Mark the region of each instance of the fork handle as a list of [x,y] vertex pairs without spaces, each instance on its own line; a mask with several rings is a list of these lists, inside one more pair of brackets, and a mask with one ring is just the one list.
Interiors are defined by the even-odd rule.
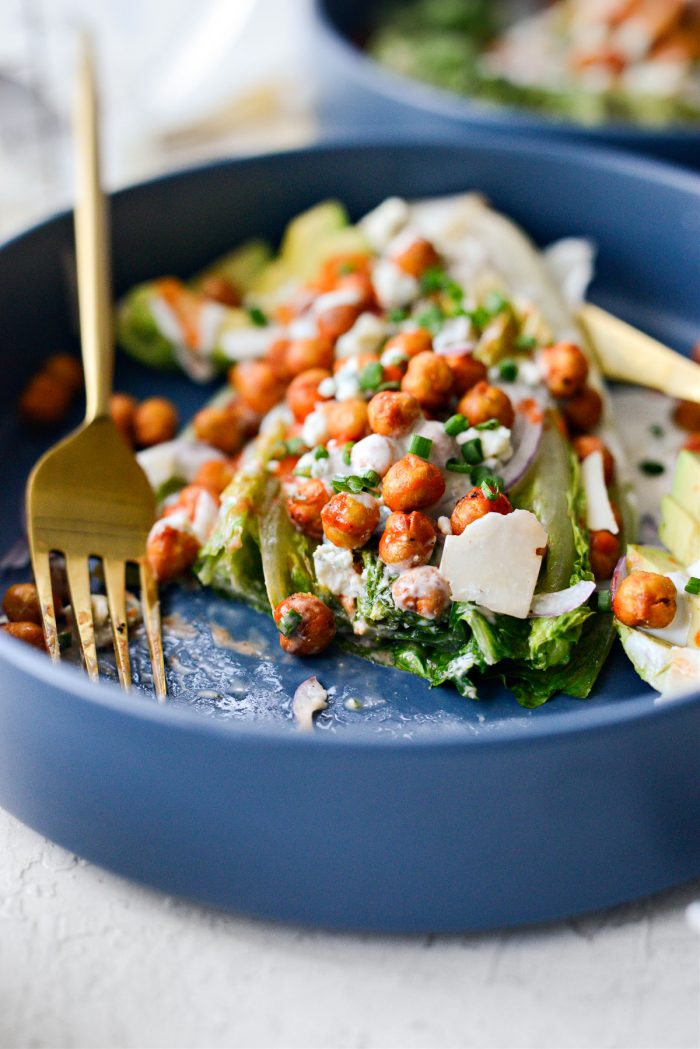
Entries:
[[93,53],[89,37],[82,32],[79,42],[80,49],[74,117],[75,139],[76,204],[74,216],[81,343],[86,393],[86,422],[108,414],[114,362],[106,204],[100,183],[98,116]]

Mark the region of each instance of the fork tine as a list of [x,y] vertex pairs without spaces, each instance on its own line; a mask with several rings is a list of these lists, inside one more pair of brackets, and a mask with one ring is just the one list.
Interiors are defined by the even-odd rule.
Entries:
[[48,551],[40,551],[32,548],[31,553],[32,566],[39,600],[45,639],[48,651],[53,661],[57,663],[60,659],[60,653],[53,595],[49,555]]
[[160,605],[157,583],[145,557],[139,561],[143,616],[146,629],[153,674],[155,694],[159,702],[164,702],[167,696],[167,690],[161,632]]
[[104,558],[103,563],[106,591],[112,628],[112,633],[117,666],[120,682],[124,690],[128,690],[131,685],[131,674],[126,611],[125,570],[125,565],[123,561],[116,559]]
[[99,675],[98,669],[91,601],[89,567],[87,558],[79,555],[66,555],[66,567],[74,619],[78,632],[86,671],[91,680],[97,680]]

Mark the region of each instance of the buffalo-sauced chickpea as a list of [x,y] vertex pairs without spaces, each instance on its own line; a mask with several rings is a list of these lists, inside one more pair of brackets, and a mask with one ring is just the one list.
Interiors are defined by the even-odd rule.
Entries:
[[612,481],[614,476],[614,469],[615,465],[613,456],[606,444],[598,437],[594,435],[582,435],[573,439],[573,447],[579,460],[582,461],[594,452],[599,451],[602,457],[604,473],[605,483],[609,485]]
[[81,388],[83,384],[83,369],[78,359],[71,354],[65,353],[58,353],[51,356],[46,360],[43,371],[60,381],[70,389],[71,395],[75,395]]
[[677,612],[676,588],[672,580],[661,574],[645,571],[634,571],[619,584],[612,603],[613,613],[620,622],[632,628],[643,627],[662,629],[672,622]]
[[596,390],[589,386],[584,386],[579,392],[562,402],[564,416],[567,423],[574,432],[586,433],[595,428],[600,421],[602,414],[602,398]]
[[46,651],[46,644],[41,626],[31,621],[25,621],[21,622],[10,622],[0,625],[0,630],[15,638],[40,650]]
[[230,461],[219,459],[211,459],[202,463],[194,478],[194,483],[204,487],[219,495],[227,488],[234,476],[234,469]]
[[416,278],[420,277],[426,270],[439,264],[440,258],[432,243],[425,238],[417,237],[409,243],[392,254],[392,261],[404,272]]
[[147,541],[146,556],[154,575],[158,582],[170,581],[182,575],[190,569],[196,560],[200,546],[196,537],[190,532],[186,530],[159,524],[150,534]]
[[470,354],[457,355],[453,354],[443,355],[443,358],[453,373],[453,393],[460,397],[479,382],[487,380],[487,370],[484,363]]
[[201,280],[198,290],[202,295],[227,307],[233,308],[241,306],[241,297],[233,282],[221,274],[209,274]]
[[596,580],[601,581],[610,579],[621,554],[621,542],[619,536],[607,530],[594,530],[589,533],[589,552],[591,567]]
[[379,557],[387,564],[404,564],[409,568],[429,562],[436,540],[436,532],[433,524],[427,516],[419,511],[408,513],[393,513],[387,518],[384,530],[379,543]]
[[312,368],[294,378],[287,389],[286,396],[287,402],[297,422],[303,422],[314,409],[315,405],[325,399],[319,392],[319,386],[324,380],[332,378],[328,370],[320,368]]
[[512,512],[513,508],[508,498],[503,493],[499,493],[495,498],[489,499],[480,486],[473,488],[457,502],[450,518],[450,522],[453,534],[462,534],[468,525],[474,521],[491,513],[506,515]]
[[700,452],[700,432],[694,432],[689,435],[683,445],[684,449],[695,452]]
[[118,392],[111,394],[109,402],[109,409],[110,415],[117,429],[127,444],[131,447],[134,441],[134,417],[138,404],[137,400],[130,395]]
[[327,539],[336,546],[351,549],[362,547],[366,544],[379,523],[380,517],[378,501],[367,493],[351,493],[341,492],[332,496],[321,510],[321,515],[323,531]]
[[334,344],[338,338],[350,329],[354,324],[362,310],[361,303],[347,303],[329,307],[322,311],[317,318],[318,335]]
[[350,277],[369,275],[369,266],[370,260],[369,256],[358,253],[344,253],[327,258],[322,264],[317,277],[314,283],[320,292],[328,292],[336,289],[340,283]]
[[379,362],[380,358],[378,354],[374,352],[361,352],[363,353],[354,354],[351,359],[345,358],[339,358],[334,361],[332,368],[334,374],[345,371],[350,364],[355,374],[361,374],[365,367],[369,364],[374,364]]
[[323,482],[318,479],[298,479],[292,492],[287,495],[287,508],[289,516],[297,527],[303,532],[313,538],[321,539],[323,535],[323,525],[321,515],[323,508],[329,500],[329,495]]
[[400,353],[409,359],[413,358],[419,354],[433,349],[432,336],[429,330],[422,328],[415,329],[401,332],[391,337],[384,346],[384,352],[393,351]]
[[581,349],[577,345],[567,342],[559,342],[543,349],[542,358],[548,388],[554,397],[560,398],[569,397],[577,392],[585,385],[589,369],[587,358]]
[[340,275],[336,285],[338,290],[352,291],[356,294],[358,306],[361,312],[373,310],[377,307],[376,293],[368,271]]
[[330,403],[327,408],[327,424],[329,437],[341,443],[352,441],[358,441],[370,432],[367,402],[360,398],[351,398],[344,401]]
[[512,428],[514,421],[514,410],[509,397],[503,390],[484,381],[480,381],[468,391],[460,400],[458,409],[460,413],[466,416],[471,426],[475,426],[487,422],[491,419],[496,419],[503,427]]
[[179,419],[176,407],[170,400],[160,397],[153,397],[145,400],[136,408],[133,418],[133,428],[135,443],[140,447],[149,447],[172,439],[176,435]]
[[264,359],[270,366],[277,377],[286,384],[290,381],[294,374],[290,370],[287,361],[287,352],[291,340],[287,339],[279,339],[274,341],[268,349]]
[[275,372],[270,363],[264,360],[248,360],[233,366],[229,372],[229,381],[237,391],[244,403],[257,413],[264,415],[282,399],[285,393],[285,384]]
[[676,425],[680,428],[689,431],[695,431],[700,430],[700,404],[692,401],[680,400],[677,403],[673,412],[673,419]]
[[385,504],[393,511],[409,512],[427,507],[438,501],[445,493],[445,482],[441,471],[437,466],[413,454],[409,453],[392,466],[384,477],[382,484],[382,493]]
[[5,593],[2,607],[8,619],[13,622],[33,622],[41,625],[41,617],[40,604],[36,587],[33,583],[21,583],[10,586]]
[[401,384],[402,391],[415,397],[421,407],[430,410],[438,409],[445,406],[452,392],[454,380],[452,370],[443,357],[429,351],[425,351],[411,358]]
[[227,455],[233,455],[241,449],[245,439],[245,431],[238,413],[231,406],[219,407],[212,406],[201,409],[195,416],[193,420],[194,433],[198,440],[215,448]]
[[292,340],[288,346],[286,354],[286,364],[288,371],[291,375],[298,375],[312,368],[330,369],[333,365],[334,354],[332,344],[327,340],[320,337],[311,337],[309,338]]
[[20,398],[19,406],[21,415],[30,424],[43,427],[50,427],[60,424],[65,418],[69,410],[72,398],[71,388],[59,379],[45,372],[40,372],[31,378]]
[[419,419],[421,413],[419,404],[413,395],[404,392],[394,391],[382,391],[374,396],[370,401],[368,407],[368,417],[370,426],[373,432],[386,436],[397,436],[407,433]]
[[435,567],[425,565],[410,569],[398,577],[392,586],[392,596],[397,607],[403,610],[412,612],[424,618],[432,620],[439,619],[450,603],[451,597],[449,583]]
[[318,597],[309,593],[296,593],[286,598],[278,604],[273,613],[274,620],[280,632],[280,646],[288,653],[299,656],[315,655],[324,650],[333,640],[336,630],[335,620],[331,611]]
[[220,504],[219,493],[208,487],[198,483],[192,483],[185,486],[178,492],[176,500],[168,505],[163,513],[164,517],[184,511],[192,523],[196,519],[201,499],[204,498],[209,506],[215,508]]

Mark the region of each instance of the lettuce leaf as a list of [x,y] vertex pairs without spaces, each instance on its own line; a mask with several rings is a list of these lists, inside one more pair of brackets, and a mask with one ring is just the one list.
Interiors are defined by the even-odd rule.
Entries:
[[319,590],[315,578],[312,555],[315,543],[294,527],[287,512],[284,497],[277,477],[268,476],[257,514],[261,564],[269,605],[272,610],[286,597],[293,593],[304,592],[315,592]]

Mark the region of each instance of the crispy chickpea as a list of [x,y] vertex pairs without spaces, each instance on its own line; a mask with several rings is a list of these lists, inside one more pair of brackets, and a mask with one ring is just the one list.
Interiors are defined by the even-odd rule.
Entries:
[[318,335],[334,344],[338,338],[350,329],[354,324],[362,310],[361,303],[347,303],[334,306],[324,310],[317,318]]
[[352,441],[358,441],[370,432],[367,402],[360,398],[351,398],[347,400],[330,404],[327,409],[328,436],[341,443]]
[[45,363],[43,371],[60,381],[70,389],[72,395],[76,394],[81,388],[83,384],[83,371],[80,361],[70,353],[58,353],[49,357]]
[[114,393],[110,396],[109,411],[116,428],[129,446],[133,446],[134,436],[134,417],[138,404],[135,398],[125,393]]
[[374,396],[370,401],[368,407],[368,415],[369,423],[373,432],[386,436],[397,436],[408,432],[418,420],[421,413],[419,404],[413,395],[404,392],[392,391],[382,391]]
[[587,358],[581,349],[577,345],[567,342],[559,342],[545,348],[542,355],[542,360],[545,372],[547,385],[552,395],[558,398],[569,397],[578,392],[585,384],[589,369]]
[[289,386],[286,394],[287,402],[295,417],[298,422],[303,422],[308,415],[313,411],[316,404],[324,399],[318,392],[319,385],[326,379],[331,378],[330,371],[320,368],[312,368],[296,377]]
[[31,622],[41,624],[41,616],[39,599],[35,585],[30,583],[23,583],[10,586],[4,595],[2,608],[8,619],[13,622]]
[[400,332],[389,339],[384,346],[384,352],[392,350],[401,353],[409,359],[413,358],[419,354],[433,349],[431,333],[426,329],[417,327],[417,329]]
[[676,405],[673,414],[673,419],[676,425],[680,428],[689,431],[695,431],[700,430],[700,403],[690,401],[680,400]]
[[199,285],[199,292],[206,297],[228,307],[234,308],[241,306],[241,297],[233,282],[224,276],[217,274],[209,274],[203,278]]
[[458,408],[459,412],[466,416],[472,426],[484,423],[494,418],[504,427],[512,428],[514,421],[514,410],[510,399],[506,393],[498,387],[490,385],[485,381],[480,381],[474,386],[461,398]]
[[613,481],[615,464],[613,456],[607,446],[599,437],[592,435],[583,435],[575,438],[572,443],[577,456],[581,462],[595,451],[599,451],[602,456],[605,482],[608,486]]
[[392,256],[392,261],[404,272],[416,278],[420,277],[426,270],[439,264],[440,258],[432,243],[424,238],[417,237]]
[[689,435],[683,445],[684,449],[695,452],[700,452],[700,432],[694,432]]
[[640,626],[661,629],[669,625],[675,617],[677,608],[676,595],[676,588],[672,580],[663,575],[645,571],[635,571],[625,578],[618,587],[612,603],[613,613],[619,621],[628,626],[635,628]]
[[335,620],[331,611],[317,596],[307,593],[298,593],[286,598],[274,609],[273,617],[280,632],[280,644],[283,649],[291,654],[301,656],[314,655],[324,650],[333,640],[336,630]]
[[196,537],[188,531],[168,526],[159,525],[148,537],[146,551],[148,562],[158,582],[166,582],[181,576],[191,568],[197,557],[199,550],[199,543]]
[[443,357],[453,374],[453,391],[459,398],[479,382],[487,380],[487,370],[484,363],[470,354],[456,355],[450,354]]
[[194,483],[204,487],[219,495],[224,491],[234,477],[234,469],[230,461],[219,459],[212,459],[202,463],[195,476]]
[[415,397],[422,408],[430,410],[438,409],[444,406],[452,393],[454,380],[452,370],[444,358],[430,351],[425,351],[411,358],[401,384],[402,391]]
[[453,535],[458,535],[463,533],[467,526],[474,521],[491,513],[507,515],[512,512],[513,508],[508,498],[503,493],[499,493],[495,499],[489,499],[480,487],[474,487],[464,496],[457,503],[453,510],[450,520]]
[[20,398],[20,412],[24,419],[31,424],[43,427],[50,427],[60,424],[65,418],[71,405],[72,395],[71,388],[59,379],[45,372],[40,372],[31,378]]
[[193,419],[193,426],[195,434],[198,440],[210,445],[228,455],[234,455],[241,448],[245,438],[245,432],[239,414],[230,406],[223,407],[206,407],[200,410]]
[[369,273],[366,269],[364,272],[359,272],[343,275],[338,279],[336,286],[339,290],[349,290],[353,291],[358,295],[357,304],[362,312],[372,310],[377,307],[377,302],[375,290]]
[[410,512],[414,510],[422,509],[435,503],[442,497],[445,491],[445,482],[441,471],[437,466],[413,454],[409,453],[391,467],[383,479],[382,492],[384,502],[394,511]]
[[269,411],[273,407],[283,398],[285,391],[285,384],[275,372],[270,363],[264,360],[248,360],[233,366],[229,371],[229,381],[240,395],[243,402],[254,411],[262,415]]
[[418,510],[410,513],[392,513],[387,519],[379,545],[379,557],[387,564],[405,564],[411,567],[427,563],[430,559],[435,545],[436,537],[435,529],[430,519]]
[[139,447],[149,447],[172,439],[176,433],[179,419],[177,410],[174,404],[168,399],[159,397],[145,399],[136,409],[133,418],[133,425],[135,441]]
[[365,493],[358,494],[341,492],[332,496],[321,510],[321,515],[323,531],[328,540],[337,546],[349,549],[359,548],[365,545],[380,522],[379,505],[376,499]]
[[290,339],[279,339],[272,343],[267,352],[264,359],[270,366],[275,374],[282,382],[287,383],[293,378],[293,374],[289,369],[287,362],[287,353],[290,343]]
[[428,566],[420,566],[409,570],[398,577],[392,586],[392,596],[397,607],[405,611],[410,611],[426,619],[435,620],[441,616],[450,603],[451,595],[449,584],[436,567]]
[[328,340],[318,337],[294,340],[289,343],[286,354],[286,366],[289,373],[294,376],[313,368],[331,369],[333,362],[334,354],[332,345]]
[[344,253],[346,254],[335,255],[325,260],[321,266],[317,279],[315,283],[320,291],[326,292],[334,290],[340,282],[349,277],[360,275],[369,275],[369,256],[356,253]]
[[329,500],[329,495],[323,482],[318,479],[299,479],[292,493],[287,496],[287,509],[290,517],[296,526],[303,532],[313,538],[321,539],[323,535],[323,525],[321,515],[323,508]]
[[589,386],[585,386],[577,393],[563,402],[563,409],[565,420],[573,431],[586,433],[595,428],[601,419],[602,413],[602,398],[596,390]]
[[42,628],[34,622],[28,621],[21,622],[11,622],[0,625],[0,630],[21,641],[43,651],[46,651],[46,646]]
[[590,531],[589,540],[589,551],[591,567],[596,580],[600,581],[610,579],[621,554],[621,542],[619,536],[605,530]]
[[179,492],[176,501],[166,507],[163,513],[164,517],[184,511],[191,522],[195,521],[203,496],[208,507],[214,512],[220,503],[219,494],[212,489],[200,484],[193,483],[183,487]]

